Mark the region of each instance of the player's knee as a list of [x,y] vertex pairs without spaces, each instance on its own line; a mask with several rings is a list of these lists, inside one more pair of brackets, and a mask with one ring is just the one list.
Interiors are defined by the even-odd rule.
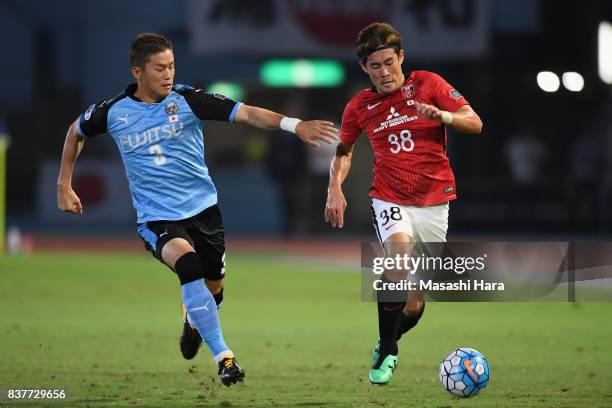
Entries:
[[207,287],[213,295],[214,295],[220,292],[223,288],[223,279],[215,280],[211,280],[207,278],[206,277],[205,283]]
[[183,285],[204,278],[204,271],[201,260],[195,252],[188,252],[183,255],[176,261],[174,269],[179,278],[181,285]]
[[185,237],[173,236],[176,232],[169,227],[172,233],[171,238],[166,241],[163,239],[158,240],[157,244],[159,253],[163,262],[171,268],[175,268],[177,260],[186,253],[193,252],[193,246]]
[[397,269],[389,269],[384,272],[384,276],[388,281],[393,282],[399,282],[404,280],[407,279],[407,273],[405,270]]

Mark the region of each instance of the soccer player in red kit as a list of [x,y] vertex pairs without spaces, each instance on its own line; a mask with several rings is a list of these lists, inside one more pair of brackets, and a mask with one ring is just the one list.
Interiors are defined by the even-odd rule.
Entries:
[[[436,73],[415,70],[405,75],[402,70],[404,54],[399,33],[387,23],[373,23],[360,32],[357,39],[357,52],[362,70],[368,74],[374,86],[359,93],[350,100],[345,109],[342,120],[340,143],[331,164],[325,219],[335,227],[343,228],[346,203],[341,186],[349,172],[354,143],[362,131],[367,135],[374,153],[374,179],[370,191],[374,228],[387,256],[409,252],[411,243],[445,242],[448,223],[449,201],[456,199],[455,179],[446,154],[446,127],[450,126],[460,133],[479,134],[483,123],[463,96]],[[389,382],[398,362],[398,339],[416,325],[423,313],[425,304],[421,292],[403,295],[407,301],[389,301],[377,291],[379,330],[379,341],[373,353],[369,378],[372,383],[385,384]],[[382,275],[383,284],[407,279],[404,271],[391,270]]]

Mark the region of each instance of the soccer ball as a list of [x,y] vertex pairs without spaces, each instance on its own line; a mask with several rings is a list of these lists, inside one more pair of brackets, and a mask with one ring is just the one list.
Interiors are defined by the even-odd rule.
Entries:
[[452,395],[458,397],[463,397],[468,398],[476,395],[487,386],[490,378],[490,371],[488,363],[484,356],[476,350],[469,348],[463,347],[455,350],[448,354],[443,360],[440,365],[439,377],[444,389]]

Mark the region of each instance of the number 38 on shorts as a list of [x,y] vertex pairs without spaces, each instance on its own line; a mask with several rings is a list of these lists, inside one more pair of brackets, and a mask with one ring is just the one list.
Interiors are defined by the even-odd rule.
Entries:
[[419,207],[399,204],[373,198],[372,205],[373,224],[378,238],[381,243],[386,241],[388,237],[396,233],[405,233],[415,241],[420,242],[445,242],[448,225],[448,217],[449,207],[448,203],[443,203],[438,205]]

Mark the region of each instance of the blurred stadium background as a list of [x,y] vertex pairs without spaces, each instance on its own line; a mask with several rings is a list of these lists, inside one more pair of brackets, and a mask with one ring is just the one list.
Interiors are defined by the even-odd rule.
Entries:
[[[482,136],[467,136],[449,132],[449,154],[457,179],[460,198],[452,206],[450,236],[465,233],[594,234],[607,236],[612,228],[610,193],[612,166],[611,74],[612,54],[608,45],[612,7],[607,1],[561,3],[547,0],[493,1],[464,0],[328,1],[262,1],[255,7],[248,1],[125,2],[27,1],[0,1],[0,30],[11,52],[0,68],[2,130],[11,137],[7,163],[7,227],[16,227],[37,244],[39,236],[58,233],[81,234],[109,234],[134,238],[134,216],[118,152],[111,139],[102,137],[87,143],[76,170],[75,186],[87,209],[84,218],[58,213],[55,202],[55,183],[64,136],[69,123],[92,103],[115,96],[131,79],[126,54],[133,36],[142,31],[156,31],[168,36],[174,43],[177,63],[176,81],[224,91],[241,100],[305,118],[327,118],[338,123],[347,100],[370,81],[357,65],[352,46],[358,30],[371,21],[388,20],[403,34],[407,56],[404,70],[425,69],[440,73],[467,97],[486,123]],[[372,234],[367,193],[371,179],[372,157],[366,137],[360,140],[345,189],[349,204],[345,232],[333,234],[324,224],[322,215],[331,147],[317,150],[300,145],[295,138],[221,123],[207,123],[206,159],[219,189],[229,237],[249,236],[338,237]],[[545,92],[538,84],[537,75],[548,70],[560,78],[567,72],[578,72],[585,85],[568,75],[555,92]],[[555,86],[555,79],[540,75],[540,86]]]
[[[449,155],[457,180],[459,199],[451,205],[449,239],[608,239],[612,230],[612,5],[609,1],[562,2],[551,0],[296,0],[66,1],[0,0],[0,33],[5,42],[5,56],[0,66],[0,140],[9,141],[6,159],[6,226],[8,251],[25,255],[0,257],[1,351],[0,386],[69,386],[74,405],[110,406],[119,400],[126,404],[193,406],[192,399],[215,406],[322,406],[338,397],[334,406],[408,406],[401,384],[417,384],[416,406],[438,406],[444,396],[435,380],[437,360],[455,346],[479,346],[492,363],[493,377],[488,398],[472,406],[576,406],[587,400],[590,406],[610,406],[610,367],[610,329],[600,323],[610,314],[610,304],[493,305],[478,309],[481,325],[457,328],[453,313],[473,313],[472,306],[434,304],[395,384],[387,394],[361,383],[371,346],[376,339],[374,307],[359,302],[359,240],[374,240],[367,194],[372,176],[372,154],[366,137],[360,138],[344,190],[349,203],[344,231],[333,231],[323,222],[328,167],[334,148],[310,149],[291,136],[222,123],[206,123],[206,160],[219,192],[228,242],[229,300],[222,313],[224,327],[253,375],[250,390],[229,393],[208,387],[201,395],[195,373],[214,374],[211,362],[204,369],[180,360],[176,343],[180,322],[175,278],[145,252],[135,230],[135,217],[120,157],[110,137],[88,141],[75,169],[74,186],[85,207],[83,216],[57,212],[55,186],[66,127],[92,103],[115,96],[131,81],[127,54],[131,39],[141,31],[160,32],[173,41],[177,70],[175,82],[191,84],[293,116],[339,122],[346,102],[370,82],[357,63],[352,46],[359,30],[372,21],[388,21],[404,35],[405,70],[422,69],[438,72],[466,96],[485,123],[483,135],[469,136],[449,131]],[[281,347],[292,357],[278,364],[288,382],[268,378],[266,356]],[[331,368],[341,378],[324,385],[317,373]],[[565,362],[568,353],[589,357]],[[257,310],[264,314],[259,320],[244,310]],[[322,280],[344,289],[334,293]],[[154,353],[172,357],[151,360]],[[163,395],[168,385],[178,390]],[[149,285],[137,289],[144,278]]]

